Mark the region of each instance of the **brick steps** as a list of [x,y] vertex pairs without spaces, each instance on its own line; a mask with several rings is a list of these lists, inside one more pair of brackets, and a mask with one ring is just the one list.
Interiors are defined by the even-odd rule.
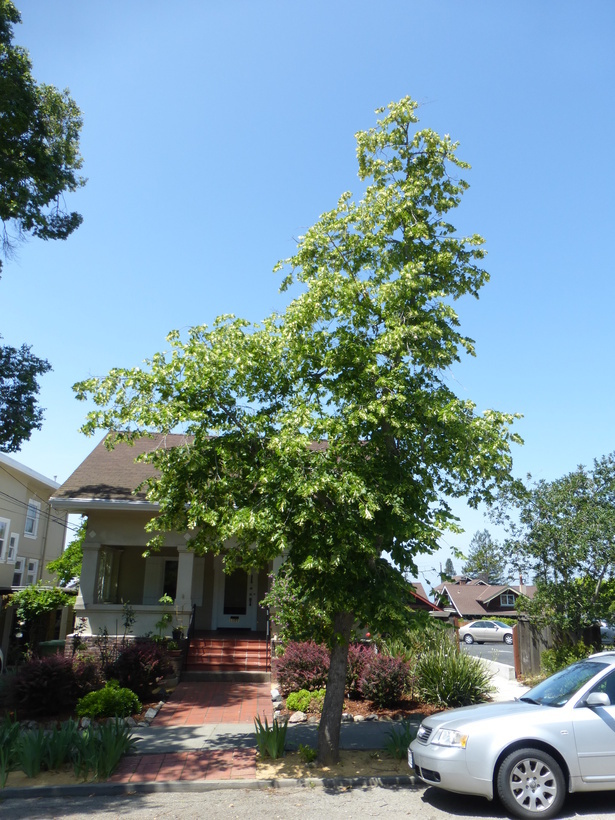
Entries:
[[265,638],[250,638],[231,636],[200,637],[196,636],[191,641],[184,672],[182,676],[182,680],[210,680],[263,681],[271,680],[267,654],[267,642]]

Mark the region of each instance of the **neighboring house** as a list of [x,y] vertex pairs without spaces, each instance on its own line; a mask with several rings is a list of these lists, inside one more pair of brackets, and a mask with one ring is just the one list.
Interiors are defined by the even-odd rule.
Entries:
[[533,598],[537,587],[523,584],[517,585],[490,585],[479,579],[473,580],[465,577],[456,581],[442,583],[434,589],[441,595],[441,606],[452,615],[468,620],[473,620],[485,617],[492,618],[499,616],[510,617],[517,617],[518,613],[515,607],[517,598],[522,594],[529,598]]
[[47,564],[61,555],[64,547],[66,528],[66,513],[52,511],[49,502],[50,496],[59,488],[59,484],[21,464],[4,453],[0,453],[0,595],[40,581],[52,583],[53,579],[45,570]]
[[433,612],[443,612],[442,608],[432,601],[429,598],[422,584],[418,582],[411,582],[411,586],[410,593],[413,599],[410,604],[411,609]]
[[110,635],[122,634],[123,604],[130,604],[136,617],[133,633],[138,636],[155,630],[163,610],[158,600],[166,593],[175,600],[173,624],[187,628],[193,605],[195,609],[195,628],[199,630],[242,629],[258,633],[266,630],[268,613],[258,605],[268,590],[268,577],[271,567],[250,573],[240,570],[228,575],[224,574],[222,557],[209,554],[198,556],[187,546],[187,534],[179,532],[167,533],[162,549],[145,557],[146,544],[150,536],[144,528],[157,511],[157,505],[148,501],[145,492],[136,488],[153,473],[152,465],[134,462],[139,454],[158,448],[171,448],[187,440],[183,435],[171,434],[139,439],[134,445],[120,444],[109,450],[102,441],[54,494],[51,503],[55,510],[87,516],[87,532],[83,545],[83,559],[80,588],[75,607],[75,617],[84,619],[85,636],[96,636],[105,628]]

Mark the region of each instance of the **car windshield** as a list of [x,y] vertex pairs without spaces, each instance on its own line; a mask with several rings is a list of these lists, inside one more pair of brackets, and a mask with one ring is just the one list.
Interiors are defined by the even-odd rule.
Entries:
[[503,622],[497,620],[493,622],[498,626],[502,628],[508,629],[512,628],[507,624]]
[[593,677],[608,666],[608,664],[594,661],[585,660],[580,661],[553,675],[528,691],[525,695],[520,698],[521,701],[556,707],[560,707],[564,705]]

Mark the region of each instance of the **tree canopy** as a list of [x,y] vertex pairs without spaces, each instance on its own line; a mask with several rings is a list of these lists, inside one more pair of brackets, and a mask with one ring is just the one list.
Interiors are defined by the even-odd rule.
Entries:
[[533,578],[537,591],[532,601],[524,600],[523,605],[533,617],[544,619],[563,630],[579,630],[615,611],[612,603],[615,571],[615,452],[595,460],[591,469],[582,466],[558,479],[517,485],[516,495],[508,498],[508,507],[512,510],[511,537],[507,545],[516,560]]
[[[78,213],[65,211],[63,195],[85,184],[78,172],[82,165],[79,149],[79,136],[82,123],[80,112],[67,90],[61,92],[52,86],[36,82],[31,73],[31,64],[27,51],[13,43],[13,26],[22,19],[11,0],[0,0],[0,219],[2,226],[0,241],[5,256],[10,256],[16,243],[31,235],[46,239],[66,239],[83,220]],[[51,369],[48,362],[34,355],[26,344],[20,347],[0,346],[0,450],[10,452],[18,450],[23,442],[29,439],[32,431],[41,427],[43,412],[37,401],[39,387],[37,377]]]
[[454,175],[468,166],[456,157],[456,144],[428,129],[417,129],[416,102],[406,98],[381,110],[377,126],[356,135],[359,177],[367,185],[358,202],[348,192],[300,238],[295,255],[276,266],[285,273],[282,289],[296,282],[302,289],[285,310],[255,325],[226,315],[210,326],[194,327],[184,341],[175,330],[168,337],[169,350],[154,355],[144,368],[114,369],[104,379],[89,379],[75,386],[79,398],[91,397],[98,408],[90,413],[83,430],[114,429],[122,441],[152,430],[183,430],[192,436],[185,445],[146,456],[161,472],[149,482],[148,497],[161,506],[150,529],[188,531],[195,551],[223,552],[227,567],[260,565],[283,553],[294,583],[331,619],[331,666],[319,736],[320,760],[336,759],[343,699],[348,641],[354,622],[391,628],[403,609],[404,571],[416,571],[415,556],[436,551],[442,530],[458,526],[448,501],[465,495],[473,506],[492,497],[499,484],[509,478],[513,416],[490,409],[480,415],[471,401],[458,398],[446,382],[447,372],[463,352],[474,354],[473,341],[459,332],[454,300],[476,295],[488,276],[479,264],[485,255],[481,236],[458,237],[448,218],[468,184]]
[[3,244],[5,251],[16,241],[28,234],[47,239],[64,239],[78,227],[82,220],[80,214],[64,210],[63,195],[83,185],[84,181],[77,173],[82,164],[79,148],[79,135],[82,123],[80,111],[66,90],[60,92],[55,87],[35,81],[31,73],[31,63],[27,51],[13,43],[13,25],[20,22],[21,17],[11,0],[0,0],[0,218],[3,224]]

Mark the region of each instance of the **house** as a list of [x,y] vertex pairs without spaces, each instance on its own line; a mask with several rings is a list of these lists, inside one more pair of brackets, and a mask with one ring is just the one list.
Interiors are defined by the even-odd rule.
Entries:
[[481,618],[508,617],[517,617],[518,613],[515,607],[517,598],[522,594],[529,598],[533,598],[536,590],[535,586],[522,584],[518,585],[491,585],[479,579],[471,579],[464,576],[439,585],[434,589],[441,595],[441,604],[450,615],[468,620],[473,620]]
[[412,599],[410,605],[411,609],[416,610],[427,611],[433,613],[443,612],[442,608],[432,601],[429,598],[423,586],[420,582],[411,582],[409,591]]
[[0,452],[0,594],[6,594],[16,589],[42,581],[53,582],[53,578],[46,572],[46,565],[60,556],[64,548],[67,520],[66,512],[52,510],[49,501],[52,494],[56,492],[60,485],[4,454]]
[[144,556],[150,535],[145,526],[156,514],[158,506],[147,499],[145,491],[139,488],[142,482],[153,475],[153,466],[134,461],[138,455],[156,448],[172,448],[186,441],[186,437],[178,434],[160,435],[138,439],[132,446],[123,442],[108,450],[103,440],[53,495],[51,502],[57,512],[79,514],[87,517],[87,531],[83,546],[83,559],[80,588],[75,607],[75,614],[85,629],[83,637],[96,636],[106,629],[110,635],[122,634],[123,605],[130,604],[136,617],[133,633],[139,635],[156,632],[163,609],[159,601],[165,593],[174,600],[172,627],[187,627],[194,606],[194,629],[201,631],[239,629],[256,633],[267,629],[267,611],[258,605],[268,590],[270,566],[250,573],[240,570],[228,575],[224,574],[222,556],[196,555],[187,545],[188,534],[180,532],[166,533],[162,549]]

